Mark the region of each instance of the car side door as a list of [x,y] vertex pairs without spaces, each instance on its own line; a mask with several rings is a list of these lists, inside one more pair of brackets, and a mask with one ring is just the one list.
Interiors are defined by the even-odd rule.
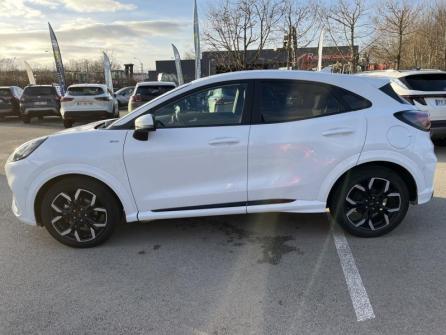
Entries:
[[[139,212],[139,220],[146,220],[161,217],[205,215],[209,213],[222,214],[246,212],[247,195],[247,155],[249,131],[249,112],[251,85],[248,81],[237,81],[203,87],[174,98],[147,111],[154,115],[156,130],[150,133],[147,141],[141,141],[134,138],[132,129],[128,133],[124,150],[124,157],[131,186]],[[210,105],[210,98],[216,90],[228,90],[234,98],[230,101],[225,101],[226,105]]]
[[366,133],[366,120],[362,110],[372,106],[368,101],[352,93],[338,87],[322,83],[291,80],[258,80],[255,84],[255,103],[253,109],[253,119],[248,150],[248,212],[259,212],[269,210],[310,211],[321,211],[326,207],[322,193],[327,176],[335,169],[348,160],[357,160],[364,144]]

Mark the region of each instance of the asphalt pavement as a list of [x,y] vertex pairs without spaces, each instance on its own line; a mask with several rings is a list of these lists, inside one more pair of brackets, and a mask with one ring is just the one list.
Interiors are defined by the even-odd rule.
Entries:
[[[392,233],[376,239],[355,238],[332,228],[332,224],[327,214],[276,214],[180,219],[120,225],[107,243],[97,248],[84,250],[71,249],[58,243],[43,228],[27,226],[17,221],[10,210],[11,196],[2,167],[0,174],[0,334],[201,334],[446,334],[446,148],[437,148],[438,162],[435,185],[435,196],[429,204],[411,207],[405,221]],[[29,125],[10,119],[0,123],[0,162],[2,166],[14,148],[29,139],[62,130],[59,119],[36,121]],[[374,313],[359,322],[358,309],[367,308]]]

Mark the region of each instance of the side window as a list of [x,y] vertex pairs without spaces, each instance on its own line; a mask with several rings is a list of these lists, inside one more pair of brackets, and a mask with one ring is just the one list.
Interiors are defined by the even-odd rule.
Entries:
[[152,112],[155,118],[155,122],[159,128],[210,126],[235,125],[241,124],[246,99],[247,89],[247,84],[230,84],[206,89],[193,93],[168,104]]
[[261,114],[261,121],[267,123],[292,121],[339,113],[346,111],[346,105],[341,101],[337,97],[338,88],[330,85],[299,81],[283,80],[277,81],[261,81],[258,92],[257,107]]
[[339,92],[338,94],[341,100],[342,99],[347,105],[348,111],[354,111],[369,108],[372,106],[372,103],[368,100],[356,94],[343,89],[339,88]]

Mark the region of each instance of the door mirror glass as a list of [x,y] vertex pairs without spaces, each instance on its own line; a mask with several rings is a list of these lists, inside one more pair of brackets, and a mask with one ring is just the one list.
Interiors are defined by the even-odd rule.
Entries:
[[152,114],[147,114],[137,118],[135,121],[135,125],[134,138],[140,140],[147,140],[149,132],[154,131],[156,130],[155,125],[154,119]]

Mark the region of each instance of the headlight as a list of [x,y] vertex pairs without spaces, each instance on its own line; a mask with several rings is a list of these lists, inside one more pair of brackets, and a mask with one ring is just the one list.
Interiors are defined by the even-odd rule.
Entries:
[[10,162],[15,162],[23,159],[27,157],[39,147],[48,137],[42,137],[30,141],[23,144],[15,150],[8,160]]

